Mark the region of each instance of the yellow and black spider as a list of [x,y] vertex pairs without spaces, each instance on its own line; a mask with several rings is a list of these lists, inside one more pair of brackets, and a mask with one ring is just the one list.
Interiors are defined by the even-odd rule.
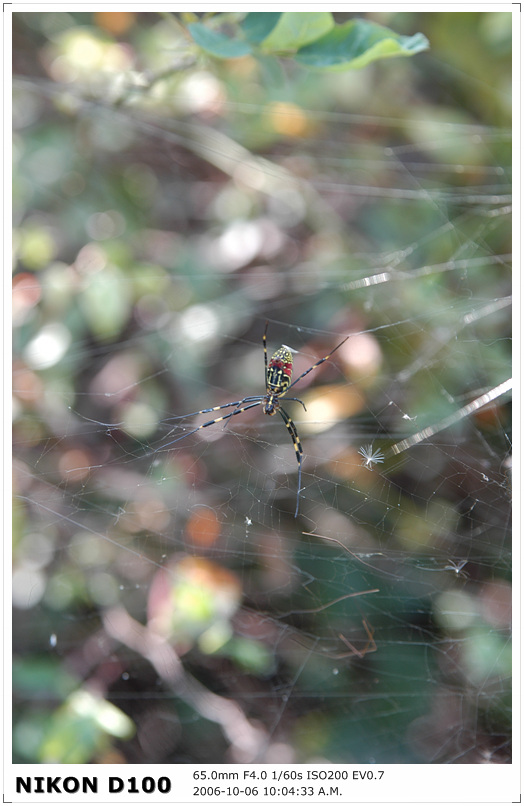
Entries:
[[[304,377],[324,362],[348,340],[349,336],[337,345],[334,349],[304,372],[291,384],[293,358],[290,350],[285,344],[274,353],[268,363],[266,336],[269,322],[266,322],[263,339],[266,385],[266,391],[265,395],[247,396],[240,400],[205,409],[182,416],[190,417],[231,407],[235,407],[234,411],[204,423],[168,443],[165,448],[200,430],[230,418],[258,405],[262,405],[264,413],[271,416],[278,412],[282,417],[291,437],[298,463],[298,484],[295,517],[297,517],[299,508],[299,496],[301,488],[301,471],[303,451],[295,424],[280,404],[281,398]],[[300,399],[286,397],[287,400],[299,402],[306,411],[305,404]]]

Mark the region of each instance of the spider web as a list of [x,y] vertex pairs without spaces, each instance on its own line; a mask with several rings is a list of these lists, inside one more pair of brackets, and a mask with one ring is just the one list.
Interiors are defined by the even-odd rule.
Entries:
[[[502,84],[489,85],[433,56],[364,79],[374,103],[366,105],[354,78],[338,77],[321,107],[313,103],[303,78],[293,102],[283,102],[243,73],[195,70],[172,77],[169,115],[146,91],[141,101],[123,91],[119,101],[21,69],[15,84],[17,174],[14,366],[15,542],[14,602],[15,688],[14,759],[42,763],[48,719],[60,706],[48,670],[91,684],[133,721],[134,734],[111,741],[112,763],[270,763],[507,764],[510,760],[511,450],[510,391],[509,147]],[[294,349],[294,379],[349,335],[348,341],[291,392],[306,404],[281,401],[296,425],[304,451],[299,513],[294,519],[298,464],[285,424],[256,408],[171,443],[215,415],[184,415],[265,392],[262,334],[268,319],[268,355],[284,344]],[[137,50],[166,32],[166,24],[146,14],[131,40]],[[419,98],[397,113],[386,100],[404,81]],[[44,50],[42,23],[18,17],[18,36],[31,30]],[[171,654],[162,668],[153,637],[161,635]],[[476,92],[492,100],[491,112],[481,115],[472,99]],[[58,14],[55,23],[75,29],[75,15]],[[28,682],[30,669],[41,671],[36,692]],[[49,259],[39,266],[38,248],[49,248]],[[110,751],[94,746],[90,762]],[[470,15],[484,31],[486,14]],[[246,103],[245,82],[258,89]]]

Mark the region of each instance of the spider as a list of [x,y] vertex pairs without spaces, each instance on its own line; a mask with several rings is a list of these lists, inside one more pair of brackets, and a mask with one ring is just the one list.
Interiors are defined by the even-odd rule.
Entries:
[[[271,357],[268,364],[267,343],[267,337],[268,324],[267,320],[263,336],[263,348],[264,352],[266,393],[262,395],[248,396],[240,400],[205,409],[182,416],[190,417],[227,408],[234,407],[234,411],[204,423],[168,443],[165,448],[204,428],[208,427],[242,413],[256,406],[262,405],[264,414],[272,416],[278,412],[281,416],[291,437],[295,451],[298,464],[298,483],[295,518],[298,516],[303,451],[296,427],[293,421],[279,403],[285,394],[303,378],[323,363],[348,340],[349,336],[337,345],[334,349],[304,372],[291,384],[293,358],[290,348],[284,345],[277,350]],[[306,407],[301,399],[294,397],[286,397],[286,400],[299,402],[306,412]]]

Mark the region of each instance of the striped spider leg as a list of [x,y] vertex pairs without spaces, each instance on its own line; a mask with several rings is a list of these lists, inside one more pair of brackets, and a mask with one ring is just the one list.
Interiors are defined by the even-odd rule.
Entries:
[[[281,398],[304,377],[327,360],[350,337],[347,337],[325,356],[305,371],[292,383],[293,357],[290,349],[284,345],[277,350],[268,362],[267,343],[268,322],[266,322],[263,338],[263,344],[265,368],[265,381],[266,391],[265,395],[248,396],[236,401],[191,413],[183,417],[189,417],[235,407],[232,411],[202,424],[167,443],[164,448],[168,447],[202,429],[223,421],[228,421],[233,417],[259,405],[263,405],[263,412],[271,417],[278,412],[281,416],[292,440],[298,464],[298,481],[296,507],[294,517],[298,516],[301,485],[301,478],[303,450],[296,426],[285,410],[280,405]],[[286,397],[285,400],[298,402],[307,410],[303,401],[295,397]]]
[[[170,441],[163,446],[163,450],[167,448],[179,441],[193,434],[202,429],[220,422],[225,421],[232,417],[258,405],[264,400],[264,396],[250,396],[241,400],[224,404],[214,407],[171,418],[169,419],[184,419],[210,412],[218,411],[226,408],[237,407],[234,411],[206,422]],[[248,403],[250,405],[242,406],[243,403]]]

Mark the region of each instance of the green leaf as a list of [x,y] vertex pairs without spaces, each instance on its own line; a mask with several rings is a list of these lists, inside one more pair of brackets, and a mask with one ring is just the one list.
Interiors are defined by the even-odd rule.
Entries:
[[322,70],[338,71],[363,68],[375,60],[397,56],[410,56],[427,49],[429,45],[425,35],[418,33],[410,37],[402,36],[378,24],[360,19],[356,19],[336,27],[324,36],[307,46],[301,48],[295,56],[296,61],[305,66]]
[[281,16],[277,24],[267,38],[261,43],[265,52],[295,51],[301,47],[317,40],[333,28],[334,22],[331,12],[285,12]]
[[282,15],[282,13],[248,13],[244,20],[239,24],[247,40],[253,44],[258,44],[264,40],[271,32],[274,28]]
[[239,58],[249,54],[252,52],[251,46],[246,42],[236,39],[232,39],[221,33],[214,31],[199,23],[192,23],[188,25],[188,29],[194,41],[206,52],[216,57],[228,59],[233,58]]

